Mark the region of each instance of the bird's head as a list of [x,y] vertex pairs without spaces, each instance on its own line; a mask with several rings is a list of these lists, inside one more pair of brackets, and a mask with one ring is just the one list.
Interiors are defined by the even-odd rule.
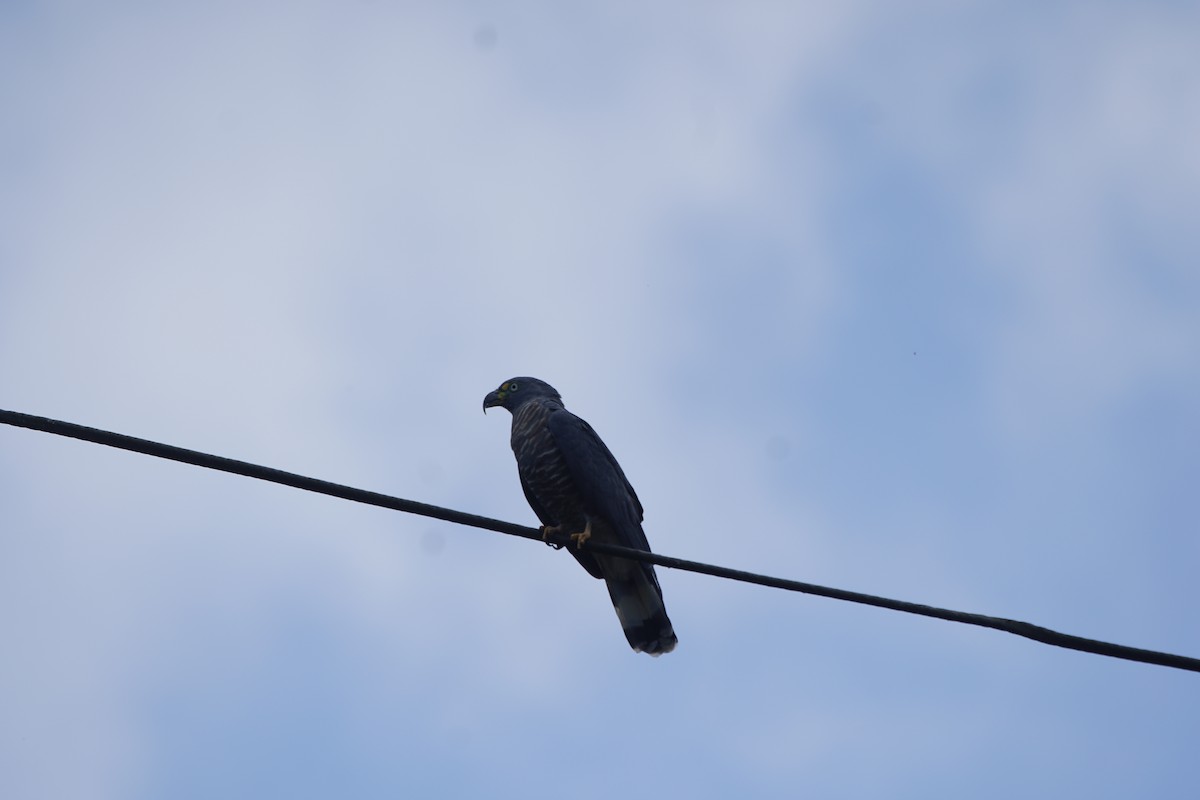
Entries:
[[488,408],[498,406],[505,408],[513,412],[526,402],[538,398],[549,398],[561,403],[561,397],[555,389],[544,381],[530,377],[516,377],[503,382],[498,389],[487,394],[483,402],[483,409],[485,413]]

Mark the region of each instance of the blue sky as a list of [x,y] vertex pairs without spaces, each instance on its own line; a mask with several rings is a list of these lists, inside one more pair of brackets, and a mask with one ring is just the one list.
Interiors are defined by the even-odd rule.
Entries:
[[[0,407],[54,417],[529,524],[508,445],[508,415],[478,413],[483,395],[512,374],[544,377],[603,435],[643,499],[651,545],[671,555],[1046,625],[1083,636],[1198,656],[1200,409],[1200,13],[1189,3],[410,4],[381,1],[272,4],[4,3],[0,19]],[[602,587],[565,555],[533,544],[11,428],[0,439],[0,795],[17,798],[596,797],[1175,797],[1195,794],[1200,687],[1195,675],[1048,648],[1003,634],[660,570],[680,648],[658,660],[628,650]]]

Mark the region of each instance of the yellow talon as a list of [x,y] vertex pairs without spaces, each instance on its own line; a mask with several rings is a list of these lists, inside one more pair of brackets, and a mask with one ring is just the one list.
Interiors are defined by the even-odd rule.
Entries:
[[550,536],[559,534],[562,530],[562,526],[551,526],[543,525],[541,528],[543,541],[548,541]]
[[584,542],[588,540],[591,536],[591,525],[590,520],[588,520],[583,531],[579,533],[571,534],[569,538],[573,540],[576,544],[577,549],[581,549]]

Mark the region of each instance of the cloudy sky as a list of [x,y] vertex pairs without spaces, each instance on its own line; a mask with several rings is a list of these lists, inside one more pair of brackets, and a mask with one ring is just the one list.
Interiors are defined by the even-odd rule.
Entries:
[[[1080,635],[1200,657],[1200,225],[1200,11],[1191,3],[406,3],[393,0],[166,4],[8,1],[0,11],[0,405],[529,524],[508,445],[508,414],[480,414],[482,395],[513,374],[544,377],[604,436],[642,497],[651,544],[667,554],[936,605],[1022,619]],[[629,651],[603,589],[566,555],[535,544],[14,428],[0,428],[0,790],[5,798],[688,797],[959,798],[1189,796],[1197,790],[1200,676],[1050,648],[1003,634],[660,569],[680,647],[658,660]]]

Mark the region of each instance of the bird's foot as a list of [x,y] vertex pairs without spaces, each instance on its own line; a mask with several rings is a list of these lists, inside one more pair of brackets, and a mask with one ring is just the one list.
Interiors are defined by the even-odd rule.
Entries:
[[586,523],[584,531],[570,535],[570,539],[575,542],[577,549],[581,549],[584,542],[588,540],[591,536],[591,525],[590,520]]
[[562,529],[561,525],[552,526],[544,525],[541,528],[543,541],[549,543],[549,537],[561,533]]

